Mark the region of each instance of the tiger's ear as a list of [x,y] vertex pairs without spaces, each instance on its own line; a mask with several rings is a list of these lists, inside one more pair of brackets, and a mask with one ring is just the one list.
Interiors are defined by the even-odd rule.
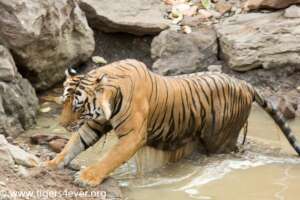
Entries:
[[77,75],[79,73],[71,66],[69,67],[67,67],[69,68],[65,70],[65,74],[67,78],[70,77]]

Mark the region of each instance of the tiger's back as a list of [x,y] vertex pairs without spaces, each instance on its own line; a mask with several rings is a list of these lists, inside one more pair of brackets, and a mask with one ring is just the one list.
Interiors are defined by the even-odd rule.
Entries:
[[238,80],[221,73],[204,73],[195,74],[172,77],[165,77],[152,74],[155,80],[153,83],[155,86],[149,99],[150,103],[149,122],[148,128],[149,132],[147,141],[149,145],[159,149],[168,150],[174,150],[193,141],[197,141],[210,152],[228,152],[233,150],[240,131],[246,122],[249,115],[254,96],[254,90],[250,85],[243,81]]

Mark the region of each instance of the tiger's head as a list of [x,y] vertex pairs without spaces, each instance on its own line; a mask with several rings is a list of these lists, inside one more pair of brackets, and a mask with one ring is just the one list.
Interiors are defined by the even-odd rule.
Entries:
[[64,91],[62,96],[63,108],[60,118],[60,124],[65,127],[69,127],[73,125],[81,125],[87,120],[95,119],[98,120],[104,120],[108,121],[112,116],[116,110],[116,107],[120,106],[121,96],[120,89],[109,82],[108,78],[106,74],[97,74],[78,75],[74,69],[70,68],[66,72],[66,80],[64,83]]

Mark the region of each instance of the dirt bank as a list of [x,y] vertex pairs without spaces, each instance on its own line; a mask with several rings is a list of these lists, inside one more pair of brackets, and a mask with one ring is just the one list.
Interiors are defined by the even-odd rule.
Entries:
[[14,199],[18,200],[29,199],[35,200],[50,199],[55,199],[59,200],[72,199],[80,200],[82,199],[86,200],[95,199],[122,199],[121,192],[117,183],[114,179],[110,178],[105,181],[101,186],[94,188],[80,188],[73,184],[73,174],[76,172],[69,169],[66,169],[58,171],[50,171],[40,168],[36,168],[28,169],[25,176],[18,173],[12,167],[2,163],[0,166],[0,172],[1,176],[0,185],[0,200],[10,200]]

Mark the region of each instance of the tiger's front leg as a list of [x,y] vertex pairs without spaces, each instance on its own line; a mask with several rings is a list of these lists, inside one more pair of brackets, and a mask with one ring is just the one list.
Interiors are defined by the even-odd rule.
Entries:
[[94,145],[101,137],[101,136],[109,131],[109,129],[106,129],[106,125],[105,124],[101,125],[101,126],[92,121],[84,124],[77,132],[73,133],[69,141],[62,151],[62,152],[57,155],[54,159],[45,163],[45,166],[54,169],[58,168],[62,168],[67,165],[80,153],[90,146]]
[[67,165],[81,152],[85,149],[85,148],[81,140],[80,135],[77,131],[76,133],[73,133],[70,139],[62,151],[58,154],[56,156],[53,160],[47,161],[44,164],[44,166],[49,168],[52,169],[60,169]]
[[88,186],[97,186],[113,171],[131,158],[145,143],[146,129],[139,129],[139,131],[133,131],[127,135],[120,138],[119,142],[107,153],[105,155],[101,160],[94,164],[82,170],[76,174],[75,179],[75,183],[76,183],[83,187]]

